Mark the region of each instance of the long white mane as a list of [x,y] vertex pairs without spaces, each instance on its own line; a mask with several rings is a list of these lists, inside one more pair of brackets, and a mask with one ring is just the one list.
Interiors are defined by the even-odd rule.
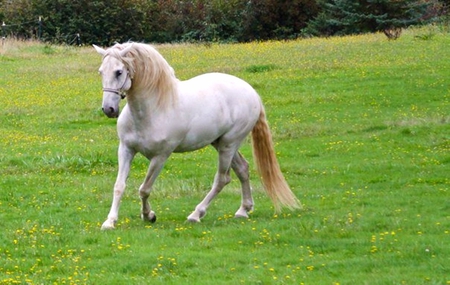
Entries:
[[[114,56],[124,63],[128,70],[132,83],[131,89],[128,92],[128,96],[133,96],[133,93],[147,93],[153,96],[158,96],[157,103],[158,107],[164,109],[171,105],[176,98],[177,90],[177,81],[173,69],[155,48],[146,44],[131,42],[121,44],[116,44],[112,47],[106,50],[104,57],[109,56]],[[128,50],[125,56],[120,55],[120,51],[126,49]]]

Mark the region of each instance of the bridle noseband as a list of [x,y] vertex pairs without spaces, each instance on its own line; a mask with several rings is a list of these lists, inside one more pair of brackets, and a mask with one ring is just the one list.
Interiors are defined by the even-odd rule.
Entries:
[[121,88],[119,89],[107,88],[103,88],[104,93],[105,92],[108,92],[115,93],[115,94],[120,96],[122,100],[123,99],[126,98],[126,92],[124,92]]

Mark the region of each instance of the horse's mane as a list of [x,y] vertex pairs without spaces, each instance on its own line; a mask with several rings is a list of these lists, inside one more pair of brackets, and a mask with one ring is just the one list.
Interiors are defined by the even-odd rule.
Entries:
[[[176,98],[177,86],[176,82],[177,82],[173,69],[155,48],[147,44],[131,42],[121,44],[117,43],[113,47],[109,48],[104,56],[110,55],[115,57],[122,61],[127,68],[131,79],[132,79],[132,86],[128,93],[132,95],[133,91],[144,92],[147,92],[158,96],[157,101],[157,106],[164,109],[174,102]],[[120,51],[128,47],[129,49],[125,56],[120,56]]]

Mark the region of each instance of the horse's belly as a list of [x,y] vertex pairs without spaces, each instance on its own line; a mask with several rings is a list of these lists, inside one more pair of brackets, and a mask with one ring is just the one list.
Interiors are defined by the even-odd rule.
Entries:
[[219,138],[221,134],[215,130],[211,132],[206,132],[206,130],[195,132],[188,132],[183,140],[179,143],[174,152],[185,152],[200,149],[204,147],[209,145]]

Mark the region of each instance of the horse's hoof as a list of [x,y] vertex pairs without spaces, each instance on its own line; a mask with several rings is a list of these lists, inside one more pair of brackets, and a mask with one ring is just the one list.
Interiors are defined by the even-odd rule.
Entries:
[[194,214],[196,213],[194,212],[188,216],[187,221],[193,223],[199,223],[201,221],[199,216]]
[[188,217],[187,220],[188,222],[195,223],[199,223],[202,221],[199,219]]
[[101,230],[111,230],[115,229],[115,221],[108,220],[104,222],[101,227]]
[[157,219],[155,214],[153,213],[154,214],[150,217],[149,218],[149,222],[151,223],[155,223]]
[[243,209],[239,209],[235,214],[235,218],[249,218],[247,211]]
[[154,211],[150,211],[150,213],[146,214],[142,213],[141,216],[142,220],[147,221],[149,221],[151,223],[155,223],[156,221],[156,213],[155,215]]

